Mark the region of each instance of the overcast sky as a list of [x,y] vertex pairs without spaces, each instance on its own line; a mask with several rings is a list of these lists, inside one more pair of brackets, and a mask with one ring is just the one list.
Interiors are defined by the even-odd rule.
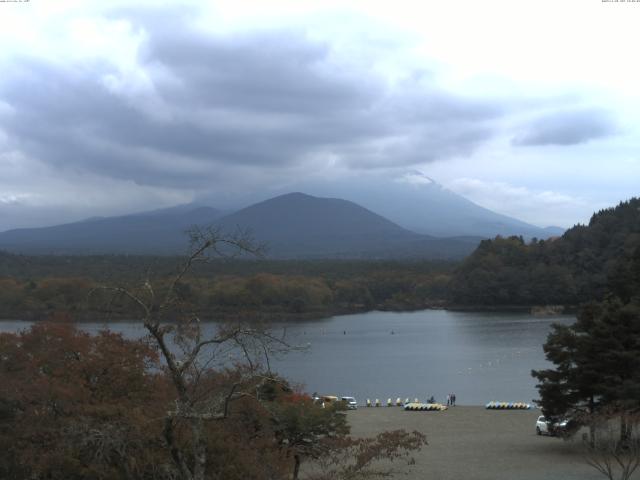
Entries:
[[321,194],[325,185],[353,181],[359,190],[420,172],[484,207],[542,226],[567,226],[587,221],[592,212],[640,193],[640,68],[636,67],[640,33],[640,3],[615,3],[598,0],[409,2],[271,0],[168,3],[158,2],[32,0],[28,2],[0,2],[0,196],[0,229],[60,223],[96,215],[120,214],[196,201],[223,208],[243,206],[243,202],[310,185]]

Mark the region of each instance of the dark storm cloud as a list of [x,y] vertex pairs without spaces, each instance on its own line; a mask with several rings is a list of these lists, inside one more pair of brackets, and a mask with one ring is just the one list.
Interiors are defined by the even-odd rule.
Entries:
[[308,42],[296,34],[265,34],[246,37],[214,38],[187,31],[178,36],[159,35],[151,38],[142,56],[146,63],[159,62],[173,73],[181,82],[178,87],[163,86],[163,92],[168,98],[188,102],[201,102],[221,108],[229,108],[248,111],[261,111],[300,115],[317,114],[331,118],[341,113],[367,107],[375,99],[377,92],[374,85],[364,79],[360,86],[351,78],[341,77],[339,72],[322,72],[319,68],[329,53],[326,47]]
[[538,118],[529,125],[511,141],[514,145],[525,146],[559,145],[563,146],[580,144],[592,140],[609,136],[616,132],[616,126],[609,113],[600,109],[581,109],[572,111],[557,112]]
[[146,12],[125,15],[146,34],[138,59],[152,87],[132,94],[118,82],[122,73],[106,60],[62,66],[33,58],[14,59],[11,70],[0,83],[0,99],[12,109],[0,121],[15,148],[54,166],[135,181],[141,184],[181,187],[203,187],[214,179],[214,173],[239,167],[258,167],[286,174],[287,170],[326,155],[355,168],[373,168],[408,165],[470,153],[480,144],[494,134],[490,122],[504,113],[499,105],[460,97],[438,89],[424,79],[411,79],[392,87],[367,71],[340,71],[331,60],[331,49],[296,32],[267,32],[219,37],[190,27],[186,19]]

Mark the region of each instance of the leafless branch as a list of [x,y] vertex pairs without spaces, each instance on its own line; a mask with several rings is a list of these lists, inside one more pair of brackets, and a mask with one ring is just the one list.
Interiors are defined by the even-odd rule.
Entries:
[[[596,438],[585,443],[585,462],[610,480],[629,480],[634,473],[640,466],[640,436],[637,431],[637,425],[640,425],[640,416],[635,412],[630,414],[624,411],[607,411],[601,414],[593,416],[591,421],[597,432]],[[633,428],[628,427],[636,425],[636,432],[633,434]],[[617,421],[620,422],[616,428]]]
[[[168,411],[164,420],[163,435],[172,459],[183,479],[194,480],[204,480],[207,460],[203,421],[224,420],[229,415],[231,403],[242,398],[251,397],[258,400],[260,390],[267,380],[257,375],[259,366],[258,357],[264,355],[270,370],[268,356],[270,351],[283,351],[290,347],[284,340],[264,331],[239,325],[219,328],[211,335],[204,335],[198,316],[194,312],[172,324],[163,323],[168,313],[176,314],[186,306],[181,303],[179,292],[180,284],[192,270],[197,262],[206,261],[211,253],[215,256],[227,258],[242,254],[262,255],[263,247],[255,245],[248,232],[239,230],[235,235],[223,235],[217,227],[191,229],[191,252],[166,285],[160,289],[155,289],[147,272],[140,288],[141,293],[122,287],[100,287],[98,288],[128,299],[140,307],[143,313],[143,325],[159,350],[176,393],[175,408]],[[213,383],[209,373],[214,356],[226,353],[220,348],[229,345],[229,351],[239,350],[247,367],[245,373],[241,370],[236,378],[228,378],[231,383],[222,388]],[[189,451],[176,440],[175,430],[181,424],[190,432]],[[215,348],[209,359],[203,352],[210,346]]]

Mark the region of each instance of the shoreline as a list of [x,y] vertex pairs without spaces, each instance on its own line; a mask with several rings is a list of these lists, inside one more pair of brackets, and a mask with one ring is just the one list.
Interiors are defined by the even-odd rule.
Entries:
[[[302,321],[322,321],[338,316],[351,315],[363,313],[380,312],[400,313],[433,310],[441,310],[454,312],[483,313],[510,313],[529,314],[534,316],[543,317],[561,315],[574,315],[578,310],[579,306],[520,306],[516,305],[508,306],[489,306],[475,305],[471,306],[457,305],[432,304],[418,306],[414,308],[386,308],[380,305],[372,308],[357,307],[353,308],[340,308],[329,311],[291,312],[277,312],[251,311],[236,313],[224,311],[210,312],[200,318],[203,323],[212,323],[228,321],[243,321],[259,323],[291,322]],[[107,318],[98,314],[79,314],[71,323],[120,323],[138,321],[132,316],[119,315]],[[35,323],[45,321],[56,312],[29,312],[20,318],[13,318],[12,314],[4,318],[0,314],[0,321],[19,321]]]

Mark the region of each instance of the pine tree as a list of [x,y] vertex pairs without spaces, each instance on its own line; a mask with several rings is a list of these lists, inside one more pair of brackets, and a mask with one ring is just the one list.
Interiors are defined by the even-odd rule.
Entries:
[[[590,417],[604,408],[608,411],[618,412],[621,418],[640,410],[640,303],[636,299],[624,304],[618,297],[609,297],[603,302],[590,304],[582,308],[577,320],[572,326],[555,325],[544,347],[547,359],[555,365],[554,369],[533,371],[532,375],[539,380],[540,405],[547,416],[570,416],[584,424],[590,423]],[[628,425],[622,425],[621,436],[626,436]]]

